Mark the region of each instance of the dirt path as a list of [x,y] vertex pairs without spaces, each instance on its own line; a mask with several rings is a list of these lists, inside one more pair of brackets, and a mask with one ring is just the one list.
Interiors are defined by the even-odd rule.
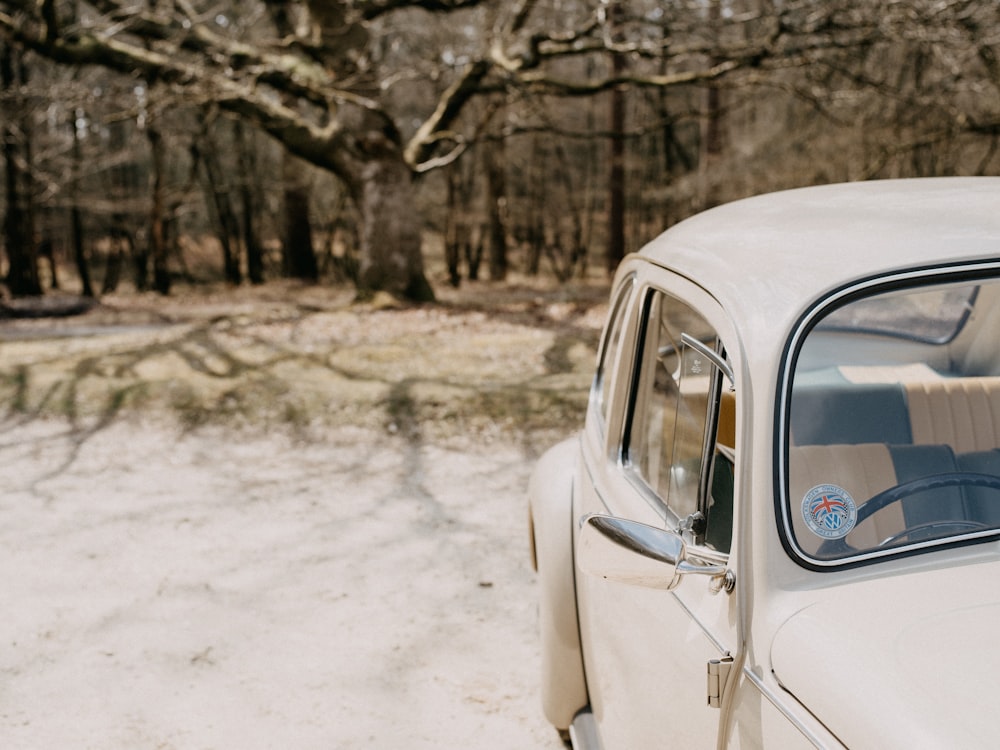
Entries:
[[[19,329],[1,347],[9,407],[0,424],[0,571],[5,582],[0,637],[0,747],[17,748],[531,748],[561,748],[538,708],[535,579],[529,565],[524,490],[531,465],[545,445],[574,426],[561,414],[585,397],[588,340],[521,319],[422,311],[376,312],[348,322],[338,310],[315,310],[291,323],[220,315],[146,331],[105,329],[98,337],[45,338]],[[306,354],[315,366],[283,391],[271,374]],[[439,363],[441,352],[460,334],[472,341],[472,363]],[[251,406],[255,394],[275,395],[265,410],[227,411],[226,394]],[[319,396],[336,418],[301,419]],[[205,387],[189,387],[184,367],[203,378]],[[520,399],[512,414],[503,410],[507,397]],[[318,345],[331,340],[336,357]]]
[[523,493],[528,463],[518,449],[482,446],[461,453],[343,427],[305,445],[281,436],[238,437],[211,428],[183,436],[162,426],[122,422],[89,435],[74,434],[65,422],[34,421],[17,425],[7,421],[0,450],[3,524],[0,528],[0,565],[5,583],[0,700],[0,743],[5,748],[559,748],[537,709],[534,579],[528,560]]

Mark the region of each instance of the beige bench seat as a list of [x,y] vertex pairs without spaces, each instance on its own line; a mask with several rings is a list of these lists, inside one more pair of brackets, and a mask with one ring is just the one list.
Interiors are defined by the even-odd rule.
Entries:
[[946,444],[959,453],[1000,448],[1000,378],[994,377],[958,378],[908,383],[904,385],[913,443],[917,445]]
[[[916,378],[906,382],[877,382],[872,378],[859,382],[830,383],[817,387],[796,388],[792,404],[792,441],[797,445],[850,444],[881,442],[890,444],[949,445],[956,453],[1000,449],[1000,377]],[[885,378],[892,371],[882,367]]]

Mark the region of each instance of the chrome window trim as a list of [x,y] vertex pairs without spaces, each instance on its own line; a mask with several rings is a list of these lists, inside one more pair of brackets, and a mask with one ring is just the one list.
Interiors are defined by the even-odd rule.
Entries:
[[[631,413],[641,370],[637,362],[639,353],[645,344],[642,337],[646,334],[645,320],[649,302],[654,295],[668,296],[685,305],[711,326],[717,342],[722,346],[722,338],[715,326],[703,314],[701,310],[684,295],[649,281],[639,282],[633,273],[633,310],[637,312],[639,320],[632,343],[632,358],[628,373],[630,382],[616,449],[612,452],[612,459],[617,469],[663,522],[666,528],[679,532],[682,520],[663,498],[644,479],[628,458],[627,442],[631,428]],[[687,547],[695,557],[718,564],[727,565],[732,552],[721,552],[703,545],[691,543]],[[713,351],[712,361],[720,360],[725,366],[725,370],[714,368],[712,386],[713,392],[720,387],[722,377],[730,377],[730,383],[735,389],[735,374],[731,365]],[[710,493],[710,487],[705,486],[707,477],[701,477],[699,493]],[[614,514],[602,497],[601,502],[609,513]],[[705,441],[710,439],[706,431]],[[710,466],[702,469],[707,472]]]
[[617,463],[617,467],[623,474],[630,484],[671,530],[678,531],[681,519],[669,506],[658,493],[649,486],[630,461],[626,461],[624,457],[620,457]]
[[[623,279],[610,297],[611,303],[609,307],[608,326],[602,335],[597,355],[597,367],[591,385],[589,400],[589,408],[594,410],[599,433],[602,438],[607,438],[608,422],[606,415],[608,404],[604,402],[603,390],[608,374],[607,350],[615,322],[620,322],[622,327],[621,334],[623,340],[619,342],[618,353],[620,355],[626,332],[626,326],[630,303],[637,285],[637,272],[633,271]],[[614,369],[611,374],[616,374]]]
[[[619,461],[616,467],[628,481],[631,487],[635,489],[663,522],[666,528],[679,533],[681,520],[644,481],[635,471],[631,470],[628,464],[624,464]],[[724,565],[728,564],[731,553],[722,552],[705,546],[686,542],[686,548],[693,556],[710,563]],[[601,496],[602,504],[609,514],[615,514]]]
[[792,505],[788,490],[789,408],[794,367],[804,339],[815,327],[816,322],[840,303],[852,297],[870,296],[881,287],[885,289],[915,287],[922,281],[937,279],[941,284],[990,279],[1000,282],[1000,261],[981,263],[964,263],[930,267],[880,275],[844,286],[816,300],[797,321],[786,343],[781,360],[774,424],[774,461],[777,465],[775,494],[780,521],[779,534],[783,545],[797,563],[811,569],[829,571],[920,553],[928,549],[942,549],[1000,536],[1000,529],[991,529],[913,543],[882,550],[873,550],[833,560],[818,559],[805,552],[799,545],[795,536],[790,514]]

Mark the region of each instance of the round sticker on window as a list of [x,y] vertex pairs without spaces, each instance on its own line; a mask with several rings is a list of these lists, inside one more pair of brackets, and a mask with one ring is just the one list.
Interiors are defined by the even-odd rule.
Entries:
[[809,529],[815,534],[826,539],[839,539],[844,537],[854,528],[857,518],[856,504],[850,494],[843,488],[830,484],[815,486],[807,492],[802,502],[802,515]]

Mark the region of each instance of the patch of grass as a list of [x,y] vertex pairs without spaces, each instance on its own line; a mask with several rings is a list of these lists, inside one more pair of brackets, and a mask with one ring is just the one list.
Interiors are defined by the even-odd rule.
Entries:
[[20,366],[11,374],[7,375],[2,378],[3,389],[12,391],[9,401],[10,401],[12,411],[16,413],[25,413],[29,410],[28,397],[30,378],[28,367]]

